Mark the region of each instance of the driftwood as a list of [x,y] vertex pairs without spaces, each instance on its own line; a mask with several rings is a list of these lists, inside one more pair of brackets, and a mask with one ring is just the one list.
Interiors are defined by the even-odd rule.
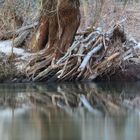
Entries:
[[99,76],[101,77],[102,75],[109,74],[115,73],[116,70],[121,69],[122,69],[126,62],[127,64],[131,58],[138,58],[138,56],[135,50],[137,50],[134,48],[138,48],[138,44],[133,44],[133,46],[129,46],[131,41],[131,40],[124,31],[121,25],[116,25],[112,27],[106,32],[102,32],[101,28],[98,28],[85,34],[80,34],[80,33],[76,36],[74,41],[72,45],[68,49],[66,53],[55,62],[52,60],[54,56],[49,55],[43,57],[41,53],[39,53],[31,59],[28,65],[27,66],[26,73],[29,78],[34,81],[70,81],[75,80],[73,81],[90,80],[94,80]]
[[[53,61],[53,57],[52,53],[46,52],[46,49],[36,53],[30,55],[31,60],[25,60],[25,63],[28,63],[25,70],[25,73],[29,80],[34,81],[81,81],[90,80],[88,81],[94,80],[99,77],[106,75],[110,76],[120,69],[124,70],[126,65],[130,63],[136,64],[136,65],[140,63],[139,56],[139,43],[125,33],[121,25],[116,25],[112,27],[106,32],[103,32],[101,28],[93,29],[92,31],[79,33],[76,36],[74,41],[72,45],[67,49],[66,53],[61,56],[57,61]],[[31,30],[37,23],[21,28],[16,31],[17,35],[14,39],[2,41],[0,42],[0,46],[4,46],[2,45],[13,47],[19,47],[25,40],[29,34]],[[12,48],[11,51],[12,54]],[[22,57],[21,53],[20,54]]]

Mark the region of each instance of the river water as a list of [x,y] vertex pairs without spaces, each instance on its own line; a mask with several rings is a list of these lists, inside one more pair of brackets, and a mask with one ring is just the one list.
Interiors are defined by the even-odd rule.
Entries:
[[29,103],[29,95],[33,94],[38,96],[44,92],[52,94],[57,94],[60,87],[66,92],[73,92],[77,93],[86,92],[92,92],[95,88],[104,94],[125,94],[125,96],[138,96],[140,89],[140,83],[116,83],[108,84],[102,83],[96,84],[92,83],[82,84],[73,83],[65,84],[19,84],[4,84],[0,85],[0,140],[140,140],[140,135],[139,131],[140,129],[140,118],[139,113],[133,112],[130,111],[127,115],[123,116],[111,116],[113,117],[107,115],[103,116],[97,116],[91,115],[88,111],[81,109],[77,112],[65,111],[52,106],[44,106],[40,103],[35,106]]

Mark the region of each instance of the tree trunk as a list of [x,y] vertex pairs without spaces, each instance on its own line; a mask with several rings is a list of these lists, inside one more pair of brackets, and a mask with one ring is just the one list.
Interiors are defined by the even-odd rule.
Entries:
[[75,34],[79,26],[80,22],[80,12],[79,8],[80,4],[79,5],[79,0],[44,0],[43,3],[43,8],[41,17],[39,25],[37,31],[33,37],[31,41],[31,47],[34,52],[42,49],[45,48],[45,55],[49,55],[51,54],[55,60],[56,60],[62,56],[70,46],[73,40]]

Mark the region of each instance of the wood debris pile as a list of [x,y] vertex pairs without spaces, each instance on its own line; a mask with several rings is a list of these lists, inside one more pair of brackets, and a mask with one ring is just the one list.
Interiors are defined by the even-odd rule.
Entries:
[[124,31],[122,26],[120,25],[116,25],[112,27],[108,30],[108,31],[104,33],[101,28],[94,29],[93,31],[80,33],[77,34],[73,43],[66,53],[64,53],[62,57],[55,61],[53,61],[53,57],[48,55],[48,56],[44,55],[44,58],[42,54],[43,51],[34,56],[27,66],[26,71],[27,76],[31,79],[29,80],[38,81],[83,81],[90,80],[88,81],[95,80],[98,76],[102,77],[102,75],[110,74],[107,76],[110,76],[115,73],[119,69],[125,70],[125,66],[129,63],[139,63],[139,54],[137,50],[139,50],[139,43],[138,43],[132,38],[127,35]]

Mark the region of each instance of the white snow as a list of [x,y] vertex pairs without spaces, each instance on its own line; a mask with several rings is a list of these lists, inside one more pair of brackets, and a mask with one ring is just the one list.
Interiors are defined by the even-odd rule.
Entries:
[[[10,40],[6,40],[8,41],[0,41],[0,52],[4,53],[6,55],[10,55],[12,52],[12,41]],[[18,56],[22,56],[25,52],[24,49],[18,48],[13,48],[13,53]]]
[[[16,60],[15,58],[16,62],[15,60],[15,65],[19,71],[22,71],[23,69],[26,65],[29,59],[33,54],[26,52],[24,49],[20,48],[13,48],[13,54],[17,55],[16,56]],[[12,54],[12,42],[11,40],[8,40],[4,41],[0,41],[0,52],[3,53],[8,56]]]

